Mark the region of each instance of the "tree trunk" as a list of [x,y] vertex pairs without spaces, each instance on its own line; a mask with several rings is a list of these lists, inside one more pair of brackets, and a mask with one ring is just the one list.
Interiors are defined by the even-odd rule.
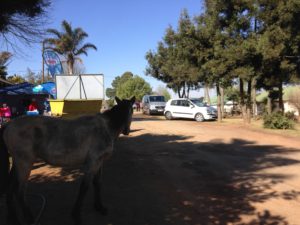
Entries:
[[252,104],[252,108],[253,116],[255,119],[258,113],[257,110],[256,93],[256,87],[257,81],[255,77],[254,79],[252,79],[251,88],[251,92]]
[[282,113],[283,114],[284,114],[284,110],[283,95],[283,88],[281,80],[280,83],[278,87],[279,89],[279,108]]
[[187,98],[189,98],[190,86],[188,86],[187,89]]
[[179,98],[181,98],[180,86],[179,88],[178,86],[177,91]]
[[244,83],[242,79],[238,80],[241,82],[239,82],[240,98],[240,103],[242,114],[243,119],[246,124],[246,117],[247,113],[246,112],[246,108],[244,96]]
[[69,75],[73,75],[73,68],[74,62],[71,60],[70,59],[67,63],[68,65],[68,69]]
[[218,122],[222,122],[222,118],[221,107],[221,101],[220,88],[218,83],[216,84],[217,100],[217,108],[218,118]]
[[205,86],[205,101],[209,104],[207,105],[211,105],[211,103],[209,93],[209,87],[206,83]]
[[221,108],[221,113],[223,119],[225,115],[224,108],[224,88],[222,87],[220,87],[220,91],[221,101],[221,106],[220,104]]
[[272,112],[272,99],[270,95],[270,91],[272,90],[269,90],[269,93],[267,99],[267,114],[269,114],[269,116]]
[[186,92],[185,91],[186,89],[185,82],[183,86],[182,89],[183,87],[182,98],[186,98]]
[[247,87],[247,96],[246,111],[246,123],[249,124],[251,123],[251,105],[252,107],[251,98],[252,84],[252,80],[251,78],[248,82]]

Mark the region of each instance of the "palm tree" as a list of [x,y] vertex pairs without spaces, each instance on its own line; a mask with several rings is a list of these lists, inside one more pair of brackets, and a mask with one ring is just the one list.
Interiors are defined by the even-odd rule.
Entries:
[[12,56],[13,55],[9,52],[3,51],[4,52],[0,52],[0,78],[5,79],[6,79],[7,72],[6,69],[7,71],[7,66],[9,61]]
[[55,29],[49,29],[46,31],[55,36],[54,38],[49,38],[45,39],[45,43],[51,44],[49,48],[53,50],[59,54],[64,56],[66,59],[69,74],[73,74],[73,69],[75,60],[82,60],[78,56],[84,53],[87,57],[87,50],[92,49],[97,50],[96,46],[90,43],[82,44],[84,39],[89,35],[81,29],[83,28],[78,28],[72,29],[71,24],[64,20],[62,23],[62,32],[58,31]]

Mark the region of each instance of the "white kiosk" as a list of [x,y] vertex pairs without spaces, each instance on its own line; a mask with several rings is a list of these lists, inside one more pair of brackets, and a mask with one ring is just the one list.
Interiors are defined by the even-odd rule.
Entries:
[[104,79],[103,74],[83,74],[79,75],[56,75],[55,80],[56,85],[57,99],[50,100],[51,111],[53,115],[66,117],[71,117],[82,114],[90,114],[100,112],[103,100],[105,96],[104,89]]

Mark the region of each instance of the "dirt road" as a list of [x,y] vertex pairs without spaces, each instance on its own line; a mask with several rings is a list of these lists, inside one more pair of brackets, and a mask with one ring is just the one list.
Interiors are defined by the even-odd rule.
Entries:
[[[154,116],[135,115],[130,136],[126,137],[122,136],[116,145],[114,155],[105,165],[103,177],[104,183],[103,194],[105,203],[109,210],[109,215],[105,217],[97,214],[93,209],[93,194],[91,190],[86,200],[83,209],[84,225],[208,225],[212,224],[259,225],[300,225],[300,140],[251,130],[237,125],[220,125],[215,122],[198,123],[193,121],[177,120],[168,121]],[[28,191],[43,194],[47,200],[47,205],[41,221],[41,225],[69,225],[73,224],[69,216],[79,185],[80,172],[76,170],[62,170],[39,163],[33,171]],[[4,221],[3,200],[0,206],[0,225]],[[37,205],[39,204],[37,200],[29,199]]]

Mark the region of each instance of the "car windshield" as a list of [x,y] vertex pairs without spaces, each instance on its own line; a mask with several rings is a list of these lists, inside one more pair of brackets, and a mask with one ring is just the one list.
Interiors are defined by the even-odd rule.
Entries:
[[165,102],[164,96],[151,96],[149,97],[150,101],[151,102]]
[[192,102],[196,105],[200,107],[202,107],[207,106],[205,102],[204,104],[201,100],[197,99],[191,99],[191,103]]

